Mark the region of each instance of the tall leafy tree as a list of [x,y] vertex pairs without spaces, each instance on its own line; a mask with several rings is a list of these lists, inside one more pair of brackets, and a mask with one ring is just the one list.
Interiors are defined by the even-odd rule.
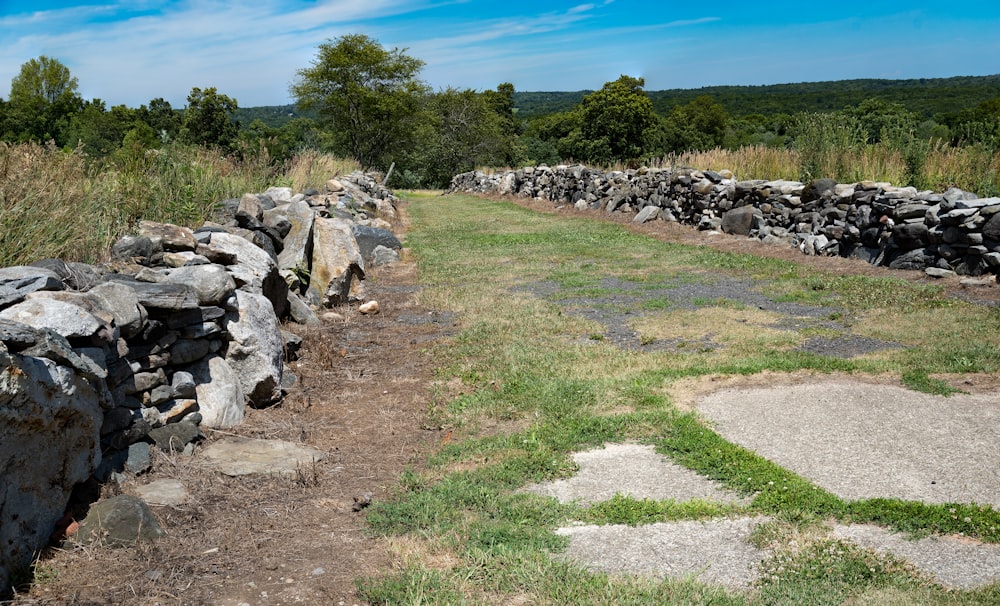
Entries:
[[170,103],[162,98],[153,98],[148,105],[142,105],[137,111],[138,119],[146,123],[154,132],[159,139],[168,141],[179,136],[182,124],[182,116],[180,112],[173,109]]
[[223,94],[218,93],[215,87],[203,89],[195,87],[188,96],[180,137],[187,142],[200,145],[215,146],[227,151],[232,150],[236,142],[240,126],[233,120],[233,115],[238,107],[237,101]]
[[636,159],[642,155],[645,132],[656,123],[656,117],[652,103],[644,90],[644,79],[622,75],[618,80],[604,84],[601,89],[584,97],[581,108],[581,133],[584,139],[590,143],[595,153],[605,150],[611,158],[590,157],[589,160],[625,160]]
[[302,109],[318,109],[322,122],[330,129],[339,150],[349,154],[365,167],[373,167],[385,164],[395,150],[405,149],[410,142],[415,120],[420,110],[420,100],[428,89],[417,77],[424,64],[421,60],[406,55],[402,48],[385,49],[376,41],[364,35],[351,34],[320,44],[317,56],[310,67],[299,70],[290,91]]
[[19,133],[20,138],[44,141],[52,138],[62,145],[61,132],[68,126],[71,116],[82,109],[83,102],[77,91],[79,82],[59,60],[42,55],[23,64],[17,76],[12,79],[7,112],[12,129]]

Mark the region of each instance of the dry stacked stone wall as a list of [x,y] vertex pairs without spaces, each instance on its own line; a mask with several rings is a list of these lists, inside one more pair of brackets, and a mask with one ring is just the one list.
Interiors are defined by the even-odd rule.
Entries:
[[21,577],[50,538],[75,486],[93,477],[102,482],[119,474],[140,473],[150,466],[150,449],[183,450],[200,437],[203,427],[230,428],[242,422],[246,406],[266,406],[277,402],[297,380],[283,365],[296,352],[298,337],[282,330],[282,322],[317,323],[317,309],[363,300],[366,269],[398,259],[399,242],[390,230],[397,201],[393,194],[365,173],[329,180],[323,192],[315,190],[295,194],[285,187],[222,202],[223,220],[193,229],[144,221],[136,234],[123,237],[113,247],[111,261],[97,266],[46,258],[27,266],[0,268],[0,598],[9,593],[11,580]]
[[796,248],[809,255],[841,255],[892,268],[922,270],[937,276],[953,273],[975,276],[1000,273],[1000,198],[979,198],[976,194],[953,188],[941,193],[877,182],[839,183],[831,179],[817,179],[808,183],[780,180],[739,180],[729,171],[641,168],[636,170],[608,172],[580,165],[563,165],[552,167],[540,166],[499,173],[468,172],[455,176],[449,190],[526,197],[610,213],[629,213],[637,223],[655,220],[679,222],[707,230],[719,230]]

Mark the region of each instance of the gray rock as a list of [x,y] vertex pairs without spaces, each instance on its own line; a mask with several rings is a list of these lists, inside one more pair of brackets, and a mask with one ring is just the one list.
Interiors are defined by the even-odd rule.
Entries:
[[152,309],[174,311],[197,308],[199,304],[199,294],[194,288],[186,284],[166,283],[155,283],[121,280],[135,292],[139,302],[148,312]]
[[929,267],[923,271],[924,273],[933,278],[950,278],[955,276],[955,272],[954,272],[949,269],[943,269],[939,267]]
[[310,284],[306,294],[307,300],[314,305],[326,307],[344,304],[351,300],[351,292],[355,280],[363,280],[365,273],[364,261],[353,234],[352,223],[341,219],[328,219],[316,218],[314,226],[314,240]]
[[64,285],[59,275],[50,270],[27,266],[14,266],[0,269],[0,309],[22,301],[27,294],[38,291],[49,291],[64,290]]
[[135,490],[139,497],[149,504],[155,506],[178,506],[187,503],[190,499],[190,495],[183,483],[175,479],[160,479],[138,487]]
[[756,219],[764,217],[760,210],[752,206],[748,205],[733,209],[723,215],[721,223],[721,229],[726,233],[745,236],[749,235],[754,226]]
[[208,427],[218,429],[227,429],[239,425],[245,418],[245,398],[237,374],[223,358],[218,356],[210,356],[192,367],[189,371],[194,383],[203,424]]
[[103,325],[94,315],[76,305],[52,299],[40,298],[24,301],[0,311],[0,318],[22,323],[39,329],[50,328],[66,338],[91,337],[101,329]]
[[174,398],[174,393],[172,387],[168,385],[158,385],[149,392],[149,404],[152,406],[156,406],[169,401]]
[[298,359],[298,353],[302,346],[303,341],[302,337],[288,331],[281,330],[282,339],[284,344],[285,358],[286,361],[292,361]]
[[152,466],[150,444],[146,442],[137,442],[130,445],[127,451],[127,459],[124,465],[125,470],[133,474],[137,475],[149,470]]
[[126,283],[110,281],[96,285],[87,292],[88,296],[95,300],[102,308],[111,313],[124,338],[129,339],[140,333],[147,317],[146,311],[140,304],[136,292]]
[[237,214],[242,213],[258,222],[262,220],[264,211],[259,197],[254,194],[244,194],[239,201],[237,209]]
[[313,240],[313,227],[315,216],[314,212],[307,202],[301,201],[289,205],[285,211],[286,220],[290,223],[290,227],[284,239],[284,248],[278,256],[277,263],[279,270],[286,275],[301,270],[308,270],[311,259]]
[[288,286],[279,273],[276,261],[266,252],[245,239],[231,234],[214,233],[210,243],[222,250],[235,255],[237,263],[227,268],[235,280],[238,289],[262,294],[270,301],[277,316],[283,317],[287,310],[287,298]]
[[210,348],[210,344],[206,341],[202,339],[193,340],[183,339],[178,341],[170,348],[171,364],[179,366],[190,364],[208,355]]
[[201,265],[180,267],[171,271],[164,281],[165,283],[184,284],[191,286],[197,291],[199,305],[208,306],[218,305],[234,292],[236,288],[235,281],[222,265],[211,264]]
[[376,246],[382,246],[395,250],[400,250],[403,246],[396,236],[390,231],[376,227],[354,224],[353,229],[354,237],[363,258],[367,261],[371,260]]
[[202,437],[200,430],[196,425],[185,422],[178,422],[151,429],[148,434],[151,439],[153,439],[157,447],[166,452],[180,452],[184,450],[187,445]]
[[149,237],[138,235],[126,235],[119,239],[112,247],[111,253],[112,259],[131,261],[144,265],[148,264],[153,252],[153,242]]
[[660,210],[657,206],[650,205],[645,207],[637,214],[633,220],[633,222],[641,224],[652,220],[658,217]]
[[294,193],[290,187],[269,187],[262,195],[266,196],[272,200],[276,204],[291,203]]
[[982,226],[982,234],[984,238],[996,241],[1000,240],[1000,213],[996,213]]
[[99,502],[92,506],[87,516],[81,524],[80,529],[74,540],[85,545],[95,544],[116,548],[130,547],[142,542],[154,542],[166,535],[162,529],[146,503],[136,497],[129,495],[119,495]]
[[154,253],[160,251],[196,251],[198,243],[190,229],[168,224],[157,223],[149,221],[140,221],[139,230],[141,236],[147,237],[151,240]]
[[288,297],[289,307],[289,315],[294,322],[305,325],[317,325],[321,323],[317,315],[313,311],[303,298],[293,291],[289,291]]
[[933,252],[929,249],[915,249],[898,256],[889,263],[889,267],[893,269],[924,270],[928,267],[935,266],[935,258]]
[[178,397],[185,398],[192,398],[196,397],[196,383],[192,373],[185,371],[176,371],[171,378],[171,387]]
[[283,344],[278,321],[268,300],[262,296],[242,291],[237,291],[239,312],[227,314],[225,325],[230,340],[225,358],[238,376],[243,393],[253,406],[266,406],[280,398],[280,387],[283,362]]
[[48,360],[8,353],[0,344],[0,468],[3,472],[3,488],[0,492],[0,594],[8,588],[10,572],[27,569],[41,550],[47,546],[54,524],[63,514],[74,486],[88,478],[101,462],[100,431],[103,415],[97,393],[88,381],[70,369]]
[[221,473],[232,476],[259,474],[291,473],[308,468],[315,463],[321,461],[327,456],[325,452],[280,440],[261,440],[234,436],[225,438],[210,445],[202,453],[206,461]]
[[379,245],[373,250],[370,261],[371,266],[381,266],[390,265],[399,262],[400,258],[400,254],[396,250]]
[[38,329],[23,323],[11,320],[0,318],[0,341],[6,346],[6,350],[15,353],[24,350],[38,342],[41,337]]

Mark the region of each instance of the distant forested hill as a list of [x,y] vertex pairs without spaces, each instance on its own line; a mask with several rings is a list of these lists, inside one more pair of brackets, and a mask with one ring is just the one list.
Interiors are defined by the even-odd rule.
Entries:
[[239,107],[234,114],[233,119],[238,121],[244,128],[249,126],[254,120],[258,119],[268,126],[274,128],[279,128],[293,119],[298,117],[315,118],[314,112],[301,112],[294,104],[274,106]]
[[[980,77],[964,76],[948,78],[896,80],[867,79],[755,86],[720,86],[695,89],[676,89],[647,92],[657,112],[665,116],[676,105],[686,104],[698,96],[709,95],[732,115],[763,114],[834,111],[858,104],[866,99],[877,98],[902,104],[910,110],[928,117],[956,112],[1000,96],[1000,74]],[[570,92],[517,92],[514,96],[519,118],[528,118],[568,110],[580,102],[589,91]]]

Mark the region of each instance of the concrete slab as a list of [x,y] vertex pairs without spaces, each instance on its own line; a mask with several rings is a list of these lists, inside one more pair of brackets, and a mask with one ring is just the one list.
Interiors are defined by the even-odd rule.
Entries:
[[916,541],[908,539],[904,536],[874,525],[836,525],[830,535],[836,538],[850,541],[856,544],[905,559],[924,572],[932,576],[943,585],[954,588],[969,589],[1000,581],[1000,545],[983,543],[963,537],[951,536],[931,536]]
[[694,405],[723,437],[811,480],[823,488],[845,499],[894,498],[940,504],[949,502],[985,504],[1000,507],[1000,395],[958,395],[947,398],[915,392],[898,387],[840,380],[784,387],[722,390],[700,398]]
[[690,470],[672,462],[666,457],[655,452],[654,446],[634,444],[608,444],[603,448],[573,454],[573,459],[579,466],[579,472],[571,478],[526,487],[526,491],[557,498],[561,502],[577,501],[586,505],[611,499],[617,493],[639,499],[688,501],[692,498],[725,503],[741,502],[740,496]]
[[770,554],[748,544],[746,540],[754,528],[767,519],[763,517],[704,521],[687,521],[653,524],[637,527],[617,525],[607,526],[582,526],[558,529],[556,533],[570,538],[569,548],[559,556],[600,572],[634,574],[681,579],[690,577],[706,583],[717,583],[733,589],[747,588],[759,575],[759,563]]

